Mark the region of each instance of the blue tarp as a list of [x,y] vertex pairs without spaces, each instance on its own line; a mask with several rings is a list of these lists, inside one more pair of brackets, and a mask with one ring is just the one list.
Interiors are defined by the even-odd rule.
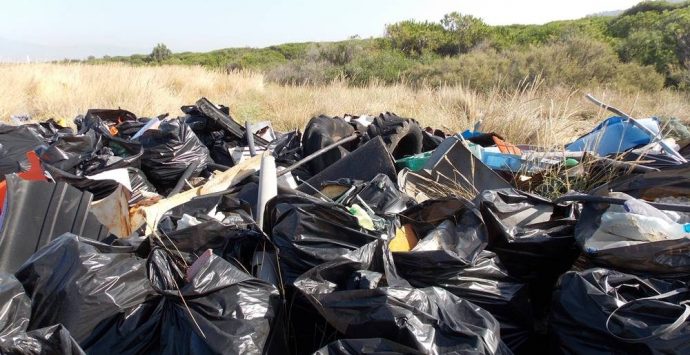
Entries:
[[[583,136],[566,146],[566,150],[571,151],[592,151],[602,156],[614,153],[623,152],[636,147],[645,145],[651,142],[652,137],[629,121],[622,117],[613,116],[607,119],[601,123],[589,133]],[[659,129],[659,120],[656,118],[649,118],[645,119],[638,119],[637,121],[658,135]]]

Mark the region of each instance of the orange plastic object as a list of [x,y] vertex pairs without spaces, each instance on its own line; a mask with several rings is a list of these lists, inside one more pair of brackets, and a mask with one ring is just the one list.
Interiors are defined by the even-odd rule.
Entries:
[[[26,153],[27,160],[30,162],[30,167],[28,171],[23,172],[19,172],[17,175],[25,180],[37,180],[41,181],[46,180],[43,169],[42,169],[40,160],[37,155],[34,151],[30,151]],[[6,181],[3,180],[0,184],[0,212],[4,204],[5,199],[6,195]]]
[[501,153],[508,154],[521,155],[522,153],[520,149],[516,146],[510,143],[508,143],[499,138],[495,136],[491,137]]

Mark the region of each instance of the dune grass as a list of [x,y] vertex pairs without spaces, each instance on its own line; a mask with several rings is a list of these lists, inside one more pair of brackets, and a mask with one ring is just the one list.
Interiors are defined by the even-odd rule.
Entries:
[[690,117],[690,97],[686,94],[665,90],[654,93],[624,92],[601,88],[574,89],[563,87],[543,87],[537,83],[510,91],[495,89],[480,93],[460,86],[413,89],[403,83],[392,85],[371,84],[364,87],[352,87],[340,80],[321,86],[282,86],[265,81],[262,74],[244,71],[228,73],[192,66],[131,66],[120,64],[93,65],[79,64],[0,64],[0,120],[7,121],[12,114],[28,114],[37,120],[52,118],[70,120],[90,108],[121,108],[129,110],[140,116],[153,116],[168,112],[174,116],[181,114],[180,106],[193,103],[203,96],[218,104],[228,105],[237,121],[271,120],[277,129],[284,130],[302,127],[313,115],[373,114],[389,110],[402,116],[415,118],[425,125],[456,131],[472,127],[477,120],[482,120],[484,131],[495,131],[515,143],[550,144],[563,143],[584,133],[609,114],[587,102],[582,96],[588,92],[634,115],[640,117],[653,115],[675,117],[687,122]]

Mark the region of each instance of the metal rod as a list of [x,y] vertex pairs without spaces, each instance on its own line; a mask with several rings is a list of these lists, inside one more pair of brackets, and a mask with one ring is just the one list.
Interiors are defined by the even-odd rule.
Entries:
[[652,143],[657,142],[663,147],[667,154],[675,158],[679,161],[683,163],[687,163],[687,160],[679,153],[665,142],[661,138],[659,133],[655,133],[635,119],[629,115],[617,108],[604,103],[595,98],[591,94],[587,94],[586,98],[595,104],[618,115],[623,117],[630,121],[633,125],[640,129],[652,137]]
[[249,149],[250,152],[250,156],[253,157],[256,155],[256,151],[254,143],[254,135],[250,129],[249,121],[245,121],[245,134]]
[[[568,196],[563,196],[554,200],[553,203],[558,204],[565,202],[577,202],[600,203],[605,203],[618,205],[622,205],[628,200],[624,199],[600,196],[584,195],[566,195]],[[681,212],[690,212],[690,205],[681,205],[649,202],[644,201],[648,204],[660,210],[676,211]]]
[[656,171],[660,171],[660,169],[646,166],[632,162],[624,161],[620,161],[604,157],[597,158],[598,159],[609,164],[614,167],[626,168],[630,168],[635,169],[639,171],[649,172]]
[[305,164],[319,156],[333,149],[334,148],[354,140],[359,137],[359,133],[357,131],[351,135],[320,149],[297,162],[289,167],[278,172],[277,175],[279,177]]

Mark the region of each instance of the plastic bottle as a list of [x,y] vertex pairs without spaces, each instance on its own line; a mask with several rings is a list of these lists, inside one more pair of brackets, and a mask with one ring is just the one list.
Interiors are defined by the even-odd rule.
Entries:
[[662,218],[633,213],[606,212],[602,215],[600,229],[610,234],[619,236],[624,239],[650,242],[666,240],[670,240],[690,237],[690,224],[681,224],[673,222],[668,222]]
[[630,199],[624,202],[624,208],[626,212],[627,212],[650,217],[655,217],[660,219],[668,223],[675,223],[668,215],[656,208],[641,200],[637,199]]

